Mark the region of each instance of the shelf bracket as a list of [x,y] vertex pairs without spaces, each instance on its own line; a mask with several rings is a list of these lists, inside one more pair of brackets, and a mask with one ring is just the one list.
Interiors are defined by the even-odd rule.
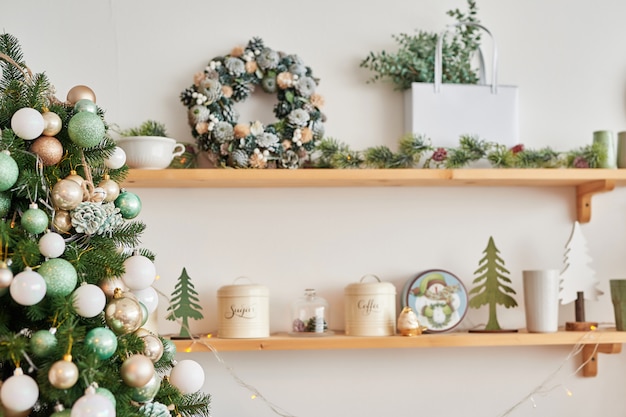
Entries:
[[582,375],[585,377],[593,377],[597,376],[598,368],[598,353],[604,353],[611,354],[620,353],[622,349],[622,344],[618,343],[612,343],[610,344],[601,344],[597,345],[593,344],[587,344],[583,346],[582,353],[583,364],[582,369]]
[[593,195],[598,193],[612,191],[615,187],[615,180],[598,180],[596,181],[591,181],[580,185],[576,187],[577,211],[577,220],[581,223],[588,223],[591,218],[591,200]]

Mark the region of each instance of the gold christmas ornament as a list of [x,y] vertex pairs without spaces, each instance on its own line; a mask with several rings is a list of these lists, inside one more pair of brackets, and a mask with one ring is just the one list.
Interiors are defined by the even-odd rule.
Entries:
[[72,361],[72,355],[65,355],[63,359],[54,363],[51,367],[48,373],[48,379],[52,386],[58,389],[68,389],[75,385],[79,376],[79,371],[76,365]]
[[118,183],[111,179],[109,175],[105,174],[103,179],[98,185],[99,188],[103,189],[106,194],[103,201],[106,202],[111,202],[116,200],[120,193],[120,188]]
[[123,363],[120,370],[120,374],[123,380],[128,386],[135,387],[140,387],[144,386],[153,378],[155,370],[153,362],[147,357],[141,354],[134,354],[127,358]]
[[406,306],[399,315],[397,323],[397,328],[399,332],[402,336],[414,336],[421,335],[423,331],[427,330],[428,328],[420,325],[419,321],[417,316],[410,306]]
[[67,100],[71,105],[75,105],[78,101],[82,99],[86,99],[90,100],[96,104],[96,97],[94,91],[90,88],[84,85],[76,85],[69,90],[67,94]]
[[44,126],[43,135],[50,136],[54,136],[60,132],[62,128],[62,121],[60,117],[56,113],[48,111],[42,114],[44,121]]
[[83,182],[85,181],[83,177],[77,174],[77,171],[73,170],[71,170],[69,175],[66,177],[64,178],[67,180],[71,180],[82,186]]
[[69,212],[65,210],[57,210],[54,215],[52,223],[54,228],[61,233],[67,233],[72,229],[71,216]]
[[63,146],[59,140],[52,136],[46,136],[44,135],[33,141],[30,147],[30,151],[39,156],[44,166],[50,166],[55,165],[60,162],[63,156],[64,152]]
[[127,291],[128,289],[120,278],[115,277],[111,278],[107,278],[100,281],[99,286],[105,294],[107,298],[112,299],[115,294],[115,290],[118,289],[122,291]]
[[164,347],[160,339],[156,336],[152,334],[148,334],[141,337],[144,343],[143,354],[147,357],[154,363],[158,362],[158,360],[162,357],[163,353]]
[[134,332],[140,327],[143,321],[143,311],[138,301],[133,297],[123,295],[121,289],[116,289],[114,297],[107,305],[104,310],[106,323],[112,331],[118,335],[122,335]]
[[63,210],[71,210],[77,207],[83,200],[83,188],[75,182],[71,180],[64,179],[59,181],[52,187],[51,198],[56,208]]

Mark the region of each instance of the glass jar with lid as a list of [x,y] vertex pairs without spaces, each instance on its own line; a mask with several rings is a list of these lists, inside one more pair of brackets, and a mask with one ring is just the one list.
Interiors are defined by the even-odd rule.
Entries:
[[306,336],[315,336],[326,335],[331,333],[328,328],[329,306],[327,301],[316,294],[316,290],[308,288],[304,290],[304,295],[298,298],[292,305],[292,327],[290,333],[291,335]]

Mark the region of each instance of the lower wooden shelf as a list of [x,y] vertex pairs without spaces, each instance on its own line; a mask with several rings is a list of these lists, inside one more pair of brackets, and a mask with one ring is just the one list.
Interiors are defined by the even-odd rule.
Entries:
[[180,339],[174,340],[178,352],[205,352],[214,349],[219,352],[230,351],[300,350],[366,349],[407,348],[464,347],[480,347],[582,345],[583,368],[582,366],[582,376],[597,376],[597,353],[619,353],[626,340],[626,333],[611,329],[584,332],[562,331],[551,333],[529,333],[525,331],[510,333],[477,333],[457,332],[437,334],[426,334],[414,337],[393,336],[371,337],[348,336],[340,332],[330,336],[314,337],[291,336],[285,333],[276,333],[267,338],[241,339],[228,339],[207,335],[203,335],[190,339]]

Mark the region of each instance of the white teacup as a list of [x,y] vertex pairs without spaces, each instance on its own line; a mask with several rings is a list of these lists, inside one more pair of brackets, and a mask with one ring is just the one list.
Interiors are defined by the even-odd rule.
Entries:
[[117,145],[125,151],[126,155],[126,163],[130,168],[145,169],[163,169],[168,167],[172,161],[174,157],[179,156],[185,151],[185,146],[170,138],[154,136],[131,136],[127,137],[122,137],[116,140]]

